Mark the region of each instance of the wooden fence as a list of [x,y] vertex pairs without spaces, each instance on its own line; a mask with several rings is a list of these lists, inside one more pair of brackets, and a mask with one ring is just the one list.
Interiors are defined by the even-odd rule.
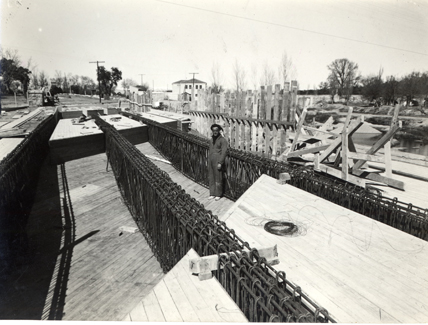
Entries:
[[211,93],[210,88],[198,91],[198,97],[189,113],[194,117],[195,122],[193,126],[198,132],[205,136],[211,136],[210,125],[217,123],[223,126],[226,138],[229,139],[230,146],[237,149],[250,151],[271,157],[278,157],[285,149],[289,130],[294,128],[296,121],[297,95],[297,81],[291,81],[291,88],[289,83],[285,83],[283,89],[278,85],[262,86],[259,91],[249,91],[223,92],[219,94]]

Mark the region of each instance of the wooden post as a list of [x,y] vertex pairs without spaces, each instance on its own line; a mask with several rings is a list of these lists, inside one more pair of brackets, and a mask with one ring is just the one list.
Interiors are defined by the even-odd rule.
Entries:
[[353,110],[353,108],[349,106],[347,117],[343,127],[342,134],[342,178],[346,181],[348,181],[348,134],[347,129],[350,122]]
[[280,108],[279,104],[280,98],[280,85],[278,84],[275,85],[274,102],[274,113],[273,120],[277,121],[279,120]]
[[272,125],[272,138],[273,136],[272,143],[272,156],[275,157],[277,156],[278,144],[278,128],[277,130],[278,125]]
[[252,151],[256,152],[257,142],[257,123],[250,122],[251,134],[251,151]]
[[279,135],[280,141],[280,154],[284,153],[287,147],[286,145],[287,141],[287,133],[285,129],[284,131],[284,126],[281,126],[280,131],[279,129],[280,137]]
[[239,146],[241,150],[244,150],[245,142],[245,137],[246,133],[245,130],[245,126],[246,124],[244,120],[241,120],[240,131],[240,139]]
[[290,120],[291,122],[295,122],[295,118],[297,102],[297,96],[298,86],[297,81],[293,80],[291,83],[291,107]]
[[246,151],[250,151],[251,149],[251,127],[252,123],[250,121],[249,124],[247,122],[243,122],[245,123],[245,149]]
[[240,128],[241,130],[241,125],[238,120],[239,119],[235,119],[234,126],[235,124],[235,132],[234,143],[234,147],[235,149],[239,149],[240,145],[240,134],[241,136]]
[[258,115],[258,92],[256,91],[254,91],[252,99],[252,118],[256,119]]
[[282,108],[281,117],[282,121],[290,121],[289,115],[290,113],[290,84],[289,82],[285,82],[284,84],[283,97]]
[[[398,125],[394,125],[386,134],[382,136],[382,138],[377,141],[366,153],[370,155],[374,155],[380,148],[386,144],[386,142],[390,141],[391,139],[399,128],[399,126]],[[359,160],[359,161],[355,163],[352,169],[354,171],[355,171],[360,168],[365,162],[365,160]]]
[[306,116],[307,111],[305,107],[299,119],[298,125],[296,131],[295,137],[292,144],[290,151],[291,152],[295,150],[299,136],[302,131],[303,124]]
[[265,151],[264,149],[265,154],[269,155],[270,154],[271,134],[271,132],[268,123],[265,123],[264,131],[265,137]]
[[[340,136],[334,140],[333,141],[329,146],[320,156],[320,163],[321,163],[331,155],[337,148],[341,146],[341,144],[342,140]],[[351,123],[350,123],[348,131],[348,136],[350,137],[363,123],[363,116],[359,116],[358,118]]]
[[266,119],[268,120],[272,120],[272,85],[268,85],[267,87],[266,94],[266,103],[265,107],[266,113]]
[[236,122],[232,119],[230,119],[230,146],[231,148],[235,148],[236,128],[235,130],[236,124]]
[[264,142],[263,136],[264,132],[263,128],[261,123],[258,123],[257,132],[257,141],[258,145],[257,152],[263,152]]
[[266,94],[265,87],[263,86],[261,86],[260,97],[260,102],[259,119],[266,119],[266,101],[265,103],[266,98]]

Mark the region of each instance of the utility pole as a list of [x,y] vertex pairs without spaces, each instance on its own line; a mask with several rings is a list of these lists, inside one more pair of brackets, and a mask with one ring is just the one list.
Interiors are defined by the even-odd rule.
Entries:
[[195,74],[199,74],[200,73],[195,73],[191,72],[193,73],[188,73],[193,75],[192,82],[193,82],[192,89],[192,101],[194,101],[194,88]]
[[97,64],[101,63],[105,63],[105,61],[95,61],[91,62],[88,63],[96,63],[97,65],[97,77],[99,89],[99,100],[101,104],[101,90],[100,86],[99,73],[99,65]]
[[144,74],[139,74],[141,77],[141,86],[143,86],[143,78]]

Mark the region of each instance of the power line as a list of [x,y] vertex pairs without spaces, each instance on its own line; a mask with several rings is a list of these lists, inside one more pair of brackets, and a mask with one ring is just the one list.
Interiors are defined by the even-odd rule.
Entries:
[[364,41],[356,39],[339,36],[327,33],[319,32],[302,28],[287,25],[278,23],[270,22],[252,18],[226,13],[208,9],[181,4],[163,0],[153,0],[155,1],[167,4],[188,8],[201,11],[217,14],[245,20],[276,26],[294,30],[320,35],[326,36],[339,39],[370,45],[391,49],[421,55],[428,56],[428,53],[417,52],[401,48],[398,48],[371,42]]

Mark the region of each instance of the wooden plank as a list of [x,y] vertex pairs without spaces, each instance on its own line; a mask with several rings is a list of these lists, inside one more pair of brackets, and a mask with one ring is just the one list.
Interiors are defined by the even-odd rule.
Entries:
[[400,104],[396,104],[394,110],[393,118],[391,120],[390,127],[394,127],[392,126],[397,125],[399,112],[401,106]]
[[[372,155],[376,153],[383,145],[391,139],[399,128],[399,126],[398,125],[394,125],[391,129],[378,140],[366,153],[370,155]],[[366,162],[363,160],[359,160],[359,161],[355,163],[352,169],[355,170],[359,169]]]
[[[192,306],[198,317],[200,322],[201,321],[211,322],[216,320],[216,315],[210,310],[206,300],[205,301],[203,297],[196,286],[194,281],[188,276],[183,276],[183,274],[189,274],[188,270],[184,268],[182,264],[178,263],[171,271],[174,275],[178,283],[185,294],[188,300],[192,302]],[[195,277],[198,282],[200,281]],[[206,282],[201,282],[204,284]]]
[[[319,164],[319,168],[318,171],[321,171],[338,178],[342,178],[342,173],[341,171],[323,164]],[[352,183],[361,187],[365,187],[367,182],[363,179],[350,175],[348,175],[348,182]]]
[[295,136],[293,142],[291,146],[290,152],[293,152],[295,149],[297,145],[298,139],[302,131],[302,127],[306,117],[307,109],[305,108],[302,113],[299,119],[299,121],[297,127]]
[[266,107],[265,105],[266,113],[266,118],[267,120],[271,120],[272,118],[272,85],[268,85],[266,89]]
[[330,137],[332,137],[336,138],[340,136],[341,135],[328,131],[321,130],[318,128],[311,127],[307,126],[304,126],[304,129],[312,131],[315,131],[314,136],[317,136],[317,132],[326,134],[327,135]]
[[240,143],[239,141],[240,146],[240,150],[245,150],[245,142],[246,144],[245,135],[246,135],[245,128],[245,122],[241,121],[240,130]]
[[172,298],[184,322],[198,322],[199,318],[193,307],[192,300],[189,300],[182,288],[180,286],[173,272],[169,272],[163,280],[171,293]]
[[158,302],[163,314],[165,321],[170,322],[179,322],[183,321],[179,311],[176,306],[174,300],[172,299],[171,294],[168,289],[164,281],[162,281],[156,285],[154,289],[155,294]]
[[353,174],[357,176],[365,178],[371,180],[383,183],[389,186],[402,190],[404,190],[404,182],[380,175],[376,173],[372,173],[361,170],[353,170],[352,173]]
[[349,169],[348,162],[348,133],[347,129],[352,115],[353,108],[349,106],[347,117],[345,122],[343,126],[342,135],[342,179],[346,180],[347,182],[348,178],[348,167]]
[[[340,146],[342,141],[341,137],[338,137],[331,143],[329,148],[328,148],[321,154],[320,158],[320,162],[322,162],[328,157]],[[348,137],[351,137],[359,127],[363,124],[363,119],[360,115],[357,119],[350,123],[348,131]]]
[[152,291],[147,295],[143,301],[144,308],[149,322],[165,322],[167,321],[164,316],[158,300],[154,292]]
[[280,85],[278,84],[275,85],[274,100],[274,112],[273,119],[275,120],[279,120],[279,116],[281,111],[279,110],[281,109],[279,104],[280,96]]
[[276,127],[274,126],[273,125],[272,134],[272,156],[275,157],[277,156],[278,146],[278,131]]
[[284,157],[297,157],[305,154],[312,153],[317,153],[326,149],[331,145],[321,145],[319,146],[306,149],[297,150],[297,151],[290,152]]
[[264,127],[264,152],[266,155],[270,154],[271,136],[271,134],[269,126],[266,124]]
[[391,178],[392,176],[392,169],[391,150],[391,141],[387,141],[384,146],[384,155],[385,169],[385,173],[386,177]]
[[289,82],[285,82],[284,85],[283,95],[282,100],[282,105],[281,120],[290,122],[290,117],[289,119],[290,113],[290,97],[290,86]]
[[385,161],[384,157],[366,154],[363,153],[349,152],[348,155],[349,158],[354,159],[363,160],[367,161],[378,162],[382,163]]
[[261,86],[260,89],[260,102],[258,118],[261,119],[266,119],[266,91],[264,86]]

